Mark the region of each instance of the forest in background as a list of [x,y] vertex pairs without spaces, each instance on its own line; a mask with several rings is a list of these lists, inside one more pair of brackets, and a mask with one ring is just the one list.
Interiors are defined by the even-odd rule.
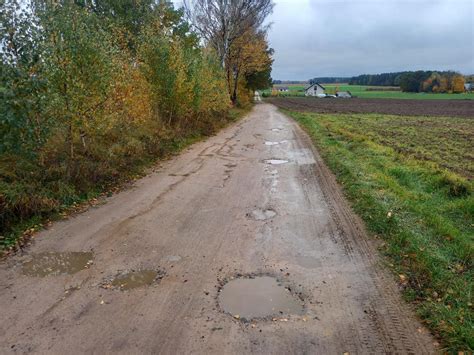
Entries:
[[349,80],[350,85],[385,86],[399,86],[402,91],[407,92],[449,93],[460,93],[464,92],[464,87],[465,79],[463,75],[453,71],[406,71],[404,72],[386,73],[370,75],[370,74],[361,75],[354,77]]
[[[197,28],[183,9],[174,9],[171,2],[160,0],[59,0],[33,0],[29,1],[7,0],[1,2],[0,35],[0,216],[0,247],[11,247],[21,233],[40,226],[44,219],[76,203],[92,197],[142,170],[143,166],[178,149],[185,143],[211,133],[233,118],[232,108],[249,106],[254,90],[269,86],[273,51],[267,46],[266,29],[260,26],[273,7],[271,0],[267,2],[266,12],[259,13],[257,8],[250,5],[245,23],[228,18],[229,12],[222,13],[240,32],[232,34],[232,43],[227,43],[224,61],[218,42],[212,40],[220,34],[219,29],[207,37],[203,36],[204,24]],[[245,1],[254,5],[260,1]]]
[[339,83],[348,83],[349,85],[372,86],[377,86],[400,87],[401,91],[408,92],[445,93],[463,93],[465,90],[463,85],[467,82],[474,82],[473,76],[465,76],[453,71],[405,71],[398,72],[375,74],[365,74],[352,77],[322,77],[314,78],[309,80],[309,84],[318,83],[326,84]]

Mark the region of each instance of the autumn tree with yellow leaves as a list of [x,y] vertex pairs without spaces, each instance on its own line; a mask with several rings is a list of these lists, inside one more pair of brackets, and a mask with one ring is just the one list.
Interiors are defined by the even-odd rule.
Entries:
[[249,90],[264,89],[270,87],[271,83],[270,75],[272,61],[271,56],[273,52],[268,46],[265,34],[268,28],[264,21],[272,11],[274,5],[272,0],[240,0],[230,1],[208,0],[185,0],[184,4],[188,18],[195,28],[205,40],[207,45],[215,50],[220,60],[221,65],[226,74],[228,92],[231,100],[234,105],[238,104],[240,98],[243,102],[251,96]]
[[220,57],[211,47],[202,45],[202,40],[186,20],[183,9],[177,11],[169,1],[155,0],[5,0],[0,5],[0,134],[0,234],[0,249],[13,243],[18,227],[59,211],[64,207],[105,189],[117,182],[136,173],[142,165],[168,153],[190,138],[211,133],[228,119],[230,105],[225,71],[220,64]]

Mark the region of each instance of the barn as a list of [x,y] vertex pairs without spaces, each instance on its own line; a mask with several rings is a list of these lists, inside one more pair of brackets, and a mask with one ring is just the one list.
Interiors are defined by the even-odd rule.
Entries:
[[315,83],[306,88],[305,91],[305,96],[324,96],[325,94],[325,88],[321,85],[319,83]]

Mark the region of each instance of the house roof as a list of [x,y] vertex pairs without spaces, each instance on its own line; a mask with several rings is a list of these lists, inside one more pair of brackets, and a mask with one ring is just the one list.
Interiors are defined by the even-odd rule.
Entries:
[[320,87],[324,90],[325,90],[325,86],[324,88],[321,84],[317,83],[315,83],[311,85],[304,90],[306,91],[313,87],[313,86],[317,86],[316,85]]

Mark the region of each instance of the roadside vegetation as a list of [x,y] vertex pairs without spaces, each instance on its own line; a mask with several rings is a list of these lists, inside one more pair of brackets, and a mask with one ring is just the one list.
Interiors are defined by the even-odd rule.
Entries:
[[[271,55],[261,23],[272,8],[271,0],[263,14],[252,7],[240,32],[234,34],[224,63],[215,44],[202,36],[189,21],[183,9],[176,10],[170,2],[154,0],[103,0],[93,1],[5,0],[0,7],[0,250],[13,247],[21,236],[41,227],[42,222],[137,175],[158,158],[167,156],[201,137],[211,134],[232,120],[252,102],[253,90],[267,87],[270,81]],[[239,69],[239,75],[229,76],[228,66]]]
[[336,175],[356,212],[363,218],[369,231],[383,241],[382,250],[387,255],[407,298],[416,305],[419,313],[431,330],[441,338],[447,351],[472,351],[474,347],[473,287],[474,271],[474,184],[472,180],[474,173],[473,156],[474,129],[470,118],[411,117],[370,114],[323,114],[289,111],[284,111],[294,118],[307,130],[327,163]]

